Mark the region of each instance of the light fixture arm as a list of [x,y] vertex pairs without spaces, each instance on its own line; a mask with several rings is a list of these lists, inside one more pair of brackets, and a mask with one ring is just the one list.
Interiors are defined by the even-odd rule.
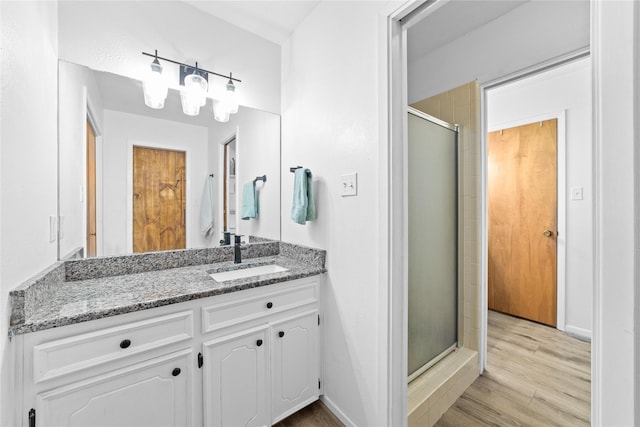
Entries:
[[[230,81],[243,82],[239,79],[232,77],[232,73],[226,75],[214,72],[198,67],[197,61],[194,69],[206,72],[206,73],[229,79]],[[172,63],[186,67],[192,67],[190,65],[163,57],[157,56],[157,50],[155,50],[155,54],[151,54],[146,52],[142,52],[143,55],[149,56],[155,58],[155,60],[159,60],[158,59]]]

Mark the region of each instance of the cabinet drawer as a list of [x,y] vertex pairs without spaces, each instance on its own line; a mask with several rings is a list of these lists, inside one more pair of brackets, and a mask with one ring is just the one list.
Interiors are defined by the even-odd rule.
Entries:
[[203,333],[211,332],[235,324],[251,320],[300,306],[319,302],[319,278],[315,276],[286,283],[282,286],[277,286],[274,290],[264,291],[260,288],[258,293],[252,293],[248,296],[240,298],[238,293],[227,295],[215,304],[202,307]]
[[94,366],[193,338],[193,315],[191,310],[128,324],[40,344],[34,347],[34,377],[35,383],[41,382]]

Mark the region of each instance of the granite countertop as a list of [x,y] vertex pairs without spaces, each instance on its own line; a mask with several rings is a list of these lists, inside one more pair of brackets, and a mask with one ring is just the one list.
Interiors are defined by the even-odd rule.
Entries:
[[[25,284],[10,293],[13,307],[10,334],[22,334],[156,307],[268,285],[324,273],[324,251],[279,243],[277,250],[256,251],[258,256],[244,260],[240,265],[226,259],[233,253],[227,248],[211,250],[222,260],[213,262],[189,265],[195,255],[200,256],[199,261],[211,261],[212,256],[201,258],[202,251],[178,251],[186,266],[169,268],[153,269],[127,257],[117,257],[117,266],[128,263],[125,271],[148,270],[138,272],[119,274],[122,270],[108,268],[114,265],[114,258],[109,258],[75,261],[71,264],[59,263],[32,280],[30,284]],[[219,282],[210,277],[209,273],[254,267],[269,264],[276,264],[289,269],[285,271]],[[98,273],[100,264],[108,276],[103,277]],[[79,267],[85,267],[84,274],[79,274]],[[176,251],[165,253],[175,258]],[[61,272],[66,266],[66,276]],[[71,276],[79,280],[69,280]]]

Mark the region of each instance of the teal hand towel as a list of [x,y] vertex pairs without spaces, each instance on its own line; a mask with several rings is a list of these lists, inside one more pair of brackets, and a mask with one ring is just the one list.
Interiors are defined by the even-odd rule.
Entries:
[[255,182],[249,182],[243,185],[243,195],[241,217],[243,220],[247,220],[258,217],[258,200],[256,195],[256,191]]
[[304,224],[308,221],[316,220],[316,212],[313,193],[312,176],[310,169],[300,168],[295,171],[294,182],[293,200],[291,213],[291,217],[293,221],[299,224]]

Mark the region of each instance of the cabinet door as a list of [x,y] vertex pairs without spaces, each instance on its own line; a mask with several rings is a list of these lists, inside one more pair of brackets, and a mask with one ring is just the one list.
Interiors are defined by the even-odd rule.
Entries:
[[272,342],[272,406],[274,423],[287,416],[317,399],[319,394],[318,329],[318,311],[315,310],[272,324],[271,330]]
[[206,426],[236,427],[245,426],[260,426],[269,425],[270,416],[267,380],[269,354],[268,327],[265,325],[221,337],[204,343],[204,421]]
[[105,426],[134,427],[186,426],[191,424],[192,354],[190,349],[156,358],[103,375],[37,394],[37,426],[73,427]]

